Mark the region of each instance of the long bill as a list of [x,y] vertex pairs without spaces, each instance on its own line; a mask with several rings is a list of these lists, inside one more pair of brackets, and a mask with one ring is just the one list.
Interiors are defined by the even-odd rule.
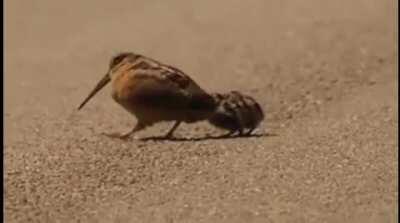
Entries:
[[111,80],[108,73],[98,82],[98,83],[95,87],[85,99],[80,105],[78,108],[79,111],[95,94],[99,91]]

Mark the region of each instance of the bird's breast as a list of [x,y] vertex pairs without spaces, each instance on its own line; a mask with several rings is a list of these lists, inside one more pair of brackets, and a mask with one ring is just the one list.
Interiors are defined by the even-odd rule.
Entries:
[[122,74],[115,74],[115,76],[112,80],[112,96],[115,101],[119,103],[127,99],[127,97],[131,94],[134,89],[136,84],[135,82],[135,78],[131,77],[129,76],[131,75],[124,73],[120,73]]

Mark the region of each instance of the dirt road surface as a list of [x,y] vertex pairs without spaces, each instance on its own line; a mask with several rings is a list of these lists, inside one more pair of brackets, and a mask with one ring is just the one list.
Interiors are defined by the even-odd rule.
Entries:
[[[35,1],[7,0],[5,4],[5,192],[5,222],[313,222],[396,222],[398,218],[397,205],[398,150],[397,61],[397,2],[386,0],[323,1],[319,0],[223,1],[55,1],[47,0]],[[78,112],[76,108],[106,70],[111,56],[120,51],[131,51],[143,54],[180,68],[189,74],[209,92],[241,91],[256,97],[266,112],[266,119],[256,133],[266,136],[214,140],[208,136],[226,133],[204,123],[181,126],[176,132],[177,140],[167,141],[113,140],[100,134],[104,132],[122,132],[131,128],[136,120],[111,100],[110,85]],[[139,133],[138,137],[161,136],[172,124],[162,123]]]

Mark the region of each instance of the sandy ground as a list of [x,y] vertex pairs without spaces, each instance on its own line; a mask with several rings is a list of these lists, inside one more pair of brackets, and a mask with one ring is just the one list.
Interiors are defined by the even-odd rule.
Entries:
[[[227,1],[55,1],[47,0],[35,1],[9,0],[5,2],[5,193],[5,222],[325,222],[396,222],[398,197],[397,84],[397,5],[388,0],[348,0],[328,1],[315,0]],[[262,105],[268,116],[257,133],[272,133],[277,136],[238,138],[214,140],[206,137],[225,133],[204,123],[180,126],[176,134],[180,141],[141,141],[133,139],[125,142],[104,137],[100,133],[126,131],[134,125],[136,120],[111,100],[109,87],[98,95],[80,112],[75,109],[106,70],[111,56],[120,51],[134,51],[178,67],[188,73],[206,90],[223,92],[234,89],[253,95]],[[163,123],[139,133],[139,137],[157,136],[165,133],[172,123]]]

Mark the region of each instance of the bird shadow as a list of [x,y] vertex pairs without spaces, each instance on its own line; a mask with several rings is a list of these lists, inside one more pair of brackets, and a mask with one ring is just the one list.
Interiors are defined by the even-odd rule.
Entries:
[[152,137],[147,137],[139,139],[141,141],[196,141],[215,140],[231,139],[240,138],[256,138],[265,137],[278,136],[278,134],[270,133],[261,133],[261,134],[241,135],[226,135],[226,134],[219,136],[210,136],[198,137],[180,138],[160,136]]

